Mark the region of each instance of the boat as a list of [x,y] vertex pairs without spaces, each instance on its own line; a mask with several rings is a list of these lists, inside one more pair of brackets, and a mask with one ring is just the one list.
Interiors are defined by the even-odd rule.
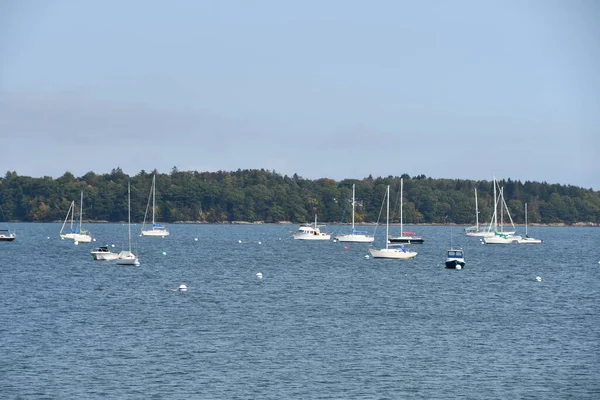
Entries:
[[[496,197],[496,181],[494,177],[494,193],[495,205],[493,217],[488,230],[493,233],[493,236],[485,237],[482,239],[485,244],[517,244],[523,238],[519,235],[516,235],[516,231],[504,231],[503,224],[503,219],[504,211],[506,211],[514,230],[514,224],[503,195],[503,188],[500,188],[500,195]],[[500,209],[501,217],[501,221],[499,225],[497,219],[498,209]]]
[[[74,223],[74,214],[73,212],[75,203],[76,202],[72,201],[67,212],[66,216],[60,231],[59,235],[63,240],[68,239],[73,239],[75,234]],[[69,219],[70,216],[70,229],[69,233],[63,233],[66,224]]]
[[[88,231],[82,229],[82,222],[83,200],[83,192],[81,192],[80,203],[80,212],[78,220],[78,225],[74,223],[73,219],[74,217],[75,203],[72,201],[60,231],[59,234],[62,239],[71,239],[77,242],[88,243],[92,241],[92,238]],[[66,223],[70,216],[71,218],[71,231],[68,233],[63,233]]]
[[109,261],[118,259],[119,253],[117,253],[111,252],[108,246],[101,246],[91,251],[92,258],[95,260],[100,260],[98,261],[104,260]]
[[476,237],[490,237],[494,235],[494,233],[488,230],[484,230],[480,229],[479,222],[478,198],[477,197],[477,188],[474,189],[475,195],[475,204],[476,220],[476,224],[477,225],[465,228],[465,232],[467,236]]
[[136,255],[132,253],[131,244],[131,207],[130,182],[128,185],[128,250],[120,252],[115,260],[116,264],[121,265],[132,265],[139,266],[140,264],[138,259]]
[[325,233],[320,231],[320,227],[317,223],[317,216],[315,213],[315,220],[314,224],[307,224],[301,225],[297,231],[293,235],[293,239],[304,240],[330,240],[331,236],[329,233]]
[[401,178],[400,185],[400,235],[392,237],[388,236],[388,242],[394,244],[394,243],[405,244],[419,244],[424,242],[424,240],[421,236],[417,236],[414,232],[404,232],[403,229],[403,178]]
[[390,188],[388,184],[386,193],[387,203],[386,230],[386,236],[385,244],[386,242],[386,247],[382,249],[375,249],[370,246],[369,251],[372,257],[377,258],[400,259],[409,259],[414,258],[417,254],[417,252],[407,250],[404,246],[400,245],[400,246],[389,247],[389,242],[387,239],[389,236],[389,210],[390,212],[389,199]]
[[374,241],[374,236],[369,235],[364,231],[357,231],[355,228],[355,184],[353,184],[352,189],[352,230],[350,234],[338,235],[334,239],[341,242],[356,242],[369,243]]
[[[156,182],[156,174],[154,174],[153,178],[147,206],[142,227],[141,234],[143,236],[158,236],[163,237],[169,235],[169,232],[164,225],[158,224],[155,222],[156,202],[155,204]],[[144,229],[146,225],[146,219],[150,202],[150,198],[152,198],[152,225],[151,229]]]
[[446,259],[445,264],[446,268],[461,269],[465,267],[464,250],[461,248],[453,248],[446,251]]
[[[0,241],[14,241],[16,238],[16,233],[11,231],[8,225],[8,222],[5,222],[6,228],[7,229],[0,229]],[[6,221],[2,208],[0,206],[0,211],[2,211],[3,220]]]
[[528,218],[527,207],[527,203],[525,203],[525,237],[523,237],[519,240],[519,244],[541,244],[543,240],[533,238],[528,235]]

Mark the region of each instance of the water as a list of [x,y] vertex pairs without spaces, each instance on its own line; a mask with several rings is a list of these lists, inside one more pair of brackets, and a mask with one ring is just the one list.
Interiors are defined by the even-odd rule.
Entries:
[[[293,241],[288,234],[297,226],[171,225],[169,238],[138,237],[139,227],[135,225],[133,247],[140,257],[141,267],[123,266],[92,260],[89,251],[95,246],[115,244],[116,251],[127,245],[127,226],[118,224],[87,224],[97,242],[76,245],[57,236],[61,224],[10,224],[19,236],[14,243],[0,243],[0,394],[2,398],[141,398],[263,399],[530,398],[600,398],[600,253],[598,249],[600,230],[591,228],[531,228],[530,235],[546,240],[540,245],[481,245],[478,238],[466,238],[458,227],[416,227],[427,243],[411,246],[420,254],[413,260],[365,259],[367,244]],[[464,247],[467,266],[461,271],[444,269],[444,252],[452,243]],[[173,292],[182,282],[190,287],[187,293]]]

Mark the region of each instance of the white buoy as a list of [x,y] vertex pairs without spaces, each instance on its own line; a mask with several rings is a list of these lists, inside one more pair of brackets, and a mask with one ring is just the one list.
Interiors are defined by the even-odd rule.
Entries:
[[198,241],[198,238],[194,238],[194,241]]
[[370,258],[369,255],[365,255],[365,259],[369,259]]
[[537,282],[541,282],[542,281],[542,277],[538,276],[537,275],[536,280]]
[[462,268],[463,267],[459,264],[457,264],[455,268],[458,270],[461,270]]
[[260,245],[263,243],[260,241],[257,243]]
[[116,246],[113,244],[110,246],[113,248]]
[[97,240],[94,238],[91,240],[94,242]]
[[186,292],[188,289],[187,285],[183,284],[182,284],[178,287],[178,291],[181,292]]
[[78,241],[74,241],[74,245],[78,245],[80,243]]
[[47,238],[48,239],[50,239],[49,235]]
[[259,273],[256,273],[256,278],[260,280],[261,279],[263,278],[263,274],[261,272],[257,272]]
[[242,241],[240,240],[238,240],[238,243],[242,243]]

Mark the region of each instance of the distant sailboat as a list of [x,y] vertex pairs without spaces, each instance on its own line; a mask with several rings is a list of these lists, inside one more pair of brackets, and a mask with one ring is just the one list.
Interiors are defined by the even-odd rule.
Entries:
[[477,198],[477,188],[474,189],[475,195],[475,201],[476,221],[476,225],[471,227],[465,228],[465,232],[467,236],[478,237],[489,237],[494,235],[494,232],[487,230],[480,230],[479,221],[478,196]]
[[521,244],[541,244],[543,240],[530,237],[529,238],[528,231],[528,212],[527,203],[525,203],[525,237],[520,239],[519,242]]
[[386,193],[387,203],[386,230],[385,243],[386,243],[385,248],[379,249],[369,248],[369,253],[375,258],[402,259],[407,259],[414,258],[417,254],[416,252],[407,250],[404,246],[395,246],[392,248],[389,247],[389,242],[387,239],[389,236],[389,215],[390,211],[389,198],[390,188],[388,184]]
[[138,259],[136,255],[132,253],[131,242],[131,209],[130,198],[131,200],[130,191],[130,184],[128,184],[128,251],[121,251],[116,258],[115,262],[120,265],[132,265],[139,266],[140,264]]
[[[148,203],[143,223],[141,232],[142,236],[159,236],[163,237],[169,235],[169,232],[164,225],[158,224],[155,221],[156,204],[155,200],[156,186],[156,174],[154,174],[151,188],[148,200]],[[150,196],[152,199],[152,229],[144,229],[146,224],[146,218],[150,201]]]
[[400,235],[393,237],[388,236],[389,243],[409,244],[422,243],[425,241],[421,236],[416,236],[414,232],[404,232],[403,229],[403,178],[401,178],[400,183]]
[[[59,234],[62,239],[71,239],[75,241],[75,242],[88,243],[92,241],[92,238],[88,231],[82,229],[82,224],[83,202],[83,190],[80,195],[80,211],[78,221],[78,226],[75,226],[73,221],[75,209],[75,204],[73,200],[70,205],[70,206],[60,231]],[[71,218],[71,231],[68,233],[63,233],[64,228],[69,217]]]
[[368,235],[363,231],[359,231],[355,230],[355,184],[353,184],[352,189],[352,230],[350,234],[340,235],[336,236],[335,239],[341,242],[361,242],[368,243],[374,241],[374,236]]

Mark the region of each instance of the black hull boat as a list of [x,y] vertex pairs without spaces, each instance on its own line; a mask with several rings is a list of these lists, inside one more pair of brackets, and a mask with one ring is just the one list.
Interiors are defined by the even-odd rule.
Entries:
[[403,236],[391,237],[388,238],[388,242],[391,244],[420,244],[424,243],[424,239],[420,236],[402,235]]
[[465,264],[464,255],[464,251],[461,249],[451,249],[447,251],[445,264],[446,268],[453,269],[460,269],[464,268]]

